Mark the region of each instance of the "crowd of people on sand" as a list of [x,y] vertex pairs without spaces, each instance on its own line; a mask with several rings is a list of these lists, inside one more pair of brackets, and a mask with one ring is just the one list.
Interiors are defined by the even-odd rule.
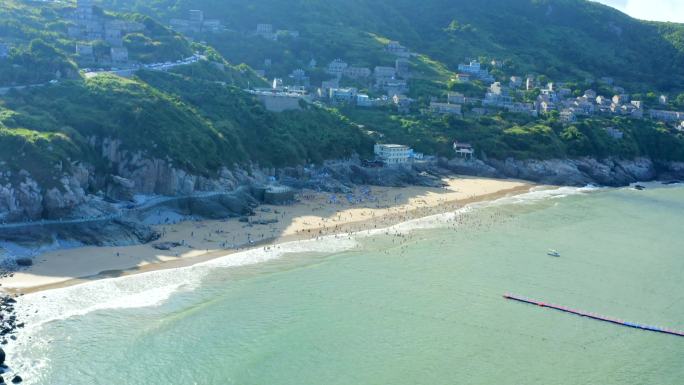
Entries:
[[[403,245],[400,249],[400,254],[406,250],[406,243],[414,241],[415,232],[407,233],[391,227],[396,224],[449,212],[458,213],[444,223],[444,219],[433,219],[441,222],[443,226],[456,231],[463,228],[480,229],[488,223],[498,222],[505,219],[504,215],[495,212],[488,217],[478,216],[476,220],[467,213],[456,211],[462,208],[461,202],[442,197],[430,204],[425,199],[416,199],[410,202],[401,193],[390,195],[389,190],[381,190],[374,193],[369,187],[362,187],[354,193],[344,194],[305,193],[298,195],[298,201],[308,208],[307,212],[326,213],[314,219],[299,220],[298,227],[290,237],[294,239],[319,239],[326,236],[343,237],[351,238],[353,233],[381,229],[386,229],[382,234],[392,237],[393,245]],[[203,223],[198,223],[190,234],[190,241],[195,240],[216,244],[215,249],[235,251],[260,245],[267,251],[280,248],[277,243],[285,230],[285,223],[296,221],[294,212],[289,213],[285,208],[275,212],[264,208],[270,215],[277,212],[280,222],[261,226],[262,231],[234,232],[227,231],[218,223],[208,227]],[[184,239],[180,242],[183,247],[192,249],[191,243]],[[242,227],[256,229],[250,222]],[[166,236],[166,227],[160,231]],[[179,251],[174,256],[179,257]]]

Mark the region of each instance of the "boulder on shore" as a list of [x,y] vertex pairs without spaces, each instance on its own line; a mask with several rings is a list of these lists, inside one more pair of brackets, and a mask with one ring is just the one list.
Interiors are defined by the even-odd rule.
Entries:
[[28,258],[17,258],[15,261],[18,266],[23,267],[29,267],[33,265],[33,263],[32,259]]

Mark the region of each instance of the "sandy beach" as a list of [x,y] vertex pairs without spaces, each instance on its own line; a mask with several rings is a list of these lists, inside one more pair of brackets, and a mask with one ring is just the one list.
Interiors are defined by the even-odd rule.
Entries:
[[[251,223],[241,222],[237,219],[218,221],[189,221],[171,225],[157,226],[163,237],[155,243],[169,242],[182,244],[167,251],[158,250],[150,244],[124,247],[85,247],[53,251],[37,256],[33,267],[16,273],[11,277],[0,279],[3,291],[27,293],[75,284],[85,281],[155,270],[186,266],[227,255],[248,248],[334,234],[355,232],[386,227],[413,219],[455,210],[467,204],[526,192],[535,185],[522,181],[475,178],[456,178],[445,180],[447,188],[406,187],[402,188],[359,187],[351,201],[346,195],[303,191],[298,196],[299,203],[287,206],[261,206],[256,209],[257,215],[249,218]],[[268,224],[255,224],[259,222],[276,222]]]

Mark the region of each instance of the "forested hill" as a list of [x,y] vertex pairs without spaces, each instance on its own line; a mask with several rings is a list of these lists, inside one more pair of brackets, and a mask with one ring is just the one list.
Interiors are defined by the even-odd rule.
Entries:
[[[173,17],[184,17],[188,9],[203,9],[207,18],[218,18],[234,31],[253,31],[257,23],[269,23],[278,28],[301,31],[302,39],[293,50],[325,60],[331,60],[341,55],[362,57],[377,36],[400,41],[410,49],[427,55],[453,69],[467,57],[482,57],[503,60],[513,72],[542,74],[556,80],[575,80],[587,77],[612,77],[636,91],[654,90],[675,91],[684,88],[684,24],[641,22],[602,4],[581,0],[288,0],[100,0],[109,6],[146,13],[163,20]],[[234,58],[224,52],[230,60],[249,59],[248,52],[235,53]],[[302,64],[311,58],[302,56]]]

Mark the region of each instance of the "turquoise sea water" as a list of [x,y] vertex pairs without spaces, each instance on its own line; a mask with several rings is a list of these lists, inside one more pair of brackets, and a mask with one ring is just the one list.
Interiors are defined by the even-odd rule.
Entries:
[[[254,251],[189,268],[103,281],[24,297],[19,305],[30,325],[10,354],[16,370],[25,375],[28,384],[62,385],[99,384],[241,384],[560,384],[684,384],[684,338],[630,329],[502,299],[507,292],[625,320],[684,330],[684,188],[648,188],[644,191],[564,189],[554,193],[540,192],[397,227],[388,234],[331,239],[282,247],[296,253]],[[558,249],[561,259],[545,255],[549,248]]]

